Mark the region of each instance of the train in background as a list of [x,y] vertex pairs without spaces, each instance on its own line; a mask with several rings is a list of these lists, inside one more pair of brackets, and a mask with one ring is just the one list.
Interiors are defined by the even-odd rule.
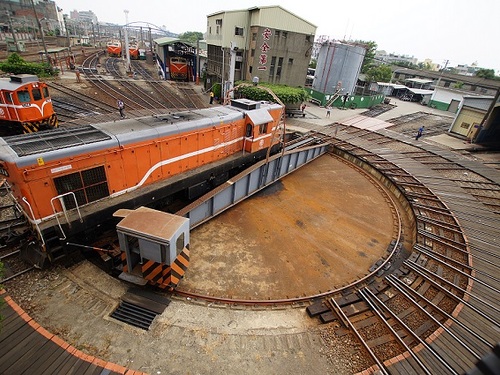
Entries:
[[[161,238],[153,245],[137,238],[138,229],[131,229],[130,224],[156,223],[164,217],[145,218],[146,212],[134,212],[140,207],[151,209],[167,207],[181,199],[187,204],[281,147],[281,137],[277,137],[283,114],[283,105],[237,98],[230,105],[67,128],[60,128],[46,132],[0,139],[0,172],[6,179],[18,207],[32,226],[33,235],[21,252],[39,266],[56,260],[76,247],[94,244],[99,232],[115,228],[120,236],[119,249],[97,250],[109,266],[110,270],[142,279],[161,288],[172,288],[176,286],[189,262],[188,248],[181,221],[174,242]],[[121,217],[126,223],[119,228],[112,216]],[[167,254],[167,244],[172,245],[171,253]]]
[[109,57],[121,57],[122,53],[122,45],[120,41],[118,40],[112,40],[107,43],[107,53]]
[[129,53],[130,59],[135,60],[139,60],[140,56],[139,49],[139,43],[135,42],[133,42],[129,44]]
[[189,65],[188,60],[184,57],[178,56],[174,56],[169,58],[169,64],[170,78],[173,80],[184,81],[188,81],[192,79],[192,70],[191,72],[192,67]]
[[13,75],[9,78],[0,78],[0,136],[7,136],[25,133],[29,133],[56,128],[58,127],[58,121],[57,116],[54,110],[48,87],[46,83],[40,81],[36,75],[24,74]]

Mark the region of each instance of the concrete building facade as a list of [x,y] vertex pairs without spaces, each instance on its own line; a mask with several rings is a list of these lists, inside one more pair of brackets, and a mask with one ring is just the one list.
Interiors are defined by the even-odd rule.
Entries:
[[255,7],[243,10],[221,11],[207,16],[207,30],[206,34],[207,48],[207,75],[206,88],[210,89],[213,85],[222,83],[224,92],[228,90],[233,86],[235,81],[259,79],[259,81],[292,86],[304,86],[313,46],[316,26],[279,6],[268,6],[264,7]]

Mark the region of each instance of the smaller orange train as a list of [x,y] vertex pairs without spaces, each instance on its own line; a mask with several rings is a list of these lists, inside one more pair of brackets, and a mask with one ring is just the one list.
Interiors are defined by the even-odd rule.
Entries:
[[107,52],[109,57],[121,57],[122,53],[122,49],[121,42],[117,40],[114,40],[107,43]]
[[169,66],[170,72],[170,78],[173,80],[188,81],[190,75],[189,73],[190,67],[186,58],[177,56],[172,56],[174,57],[170,57],[170,62]]
[[58,126],[58,120],[53,107],[47,84],[39,81],[37,75],[20,74],[5,78],[0,78],[0,136],[4,136],[35,132],[48,129],[55,128]]

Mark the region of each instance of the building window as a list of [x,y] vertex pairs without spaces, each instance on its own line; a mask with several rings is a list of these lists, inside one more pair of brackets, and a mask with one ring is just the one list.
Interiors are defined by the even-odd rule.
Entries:
[[275,35],[274,33],[275,38],[279,38],[280,36],[280,30],[275,30]]
[[222,19],[216,19],[216,25],[220,25],[221,27],[222,23]]
[[209,28],[209,34],[212,34],[211,25]]
[[219,35],[220,31],[220,27],[218,24],[216,27],[216,35]]
[[235,27],[235,35],[239,36],[243,36],[243,28],[237,27]]
[[236,56],[235,67],[236,70],[241,70],[243,55],[243,53],[241,52],[236,52]]
[[255,54],[255,49],[252,49],[251,52],[251,57],[253,58]]
[[283,61],[283,57],[280,57],[278,60],[278,64],[276,73],[276,77],[278,80],[281,75]]
[[274,78],[275,67],[276,61],[276,56],[272,56],[269,71],[269,81],[271,81],[272,82]]
[[311,36],[310,35],[306,35],[306,41],[309,42],[311,41]]
[[444,87],[450,87],[450,83],[451,82],[447,81],[444,83]]
[[252,33],[252,41],[256,41],[257,35],[257,33]]
[[470,128],[470,124],[468,123],[462,122],[461,124],[461,128],[465,129],[469,129]]
[[477,87],[476,85],[471,85],[470,91],[476,91]]
[[294,59],[293,58],[289,58],[288,60],[288,64],[290,65],[293,65]]
[[289,33],[284,31],[282,34],[283,38],[285,38],[286,39],[288,35],[288,34]]
[[251,74],[253,70],[253,67],[251,66],[249,66],[249,73]]

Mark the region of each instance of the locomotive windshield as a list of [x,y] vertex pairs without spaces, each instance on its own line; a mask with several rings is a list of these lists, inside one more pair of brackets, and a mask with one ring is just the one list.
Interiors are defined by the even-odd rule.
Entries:
[[19,102],[22,103],[27,103],[31,101],[30,95],[28,90],[24,90],[22,91],[18,91],[17,93]]
[[36,102],[36,100],[41,100],[42,98],[42,94],[40,90],[41,89],[35,88],[32,91],[33,98]]

